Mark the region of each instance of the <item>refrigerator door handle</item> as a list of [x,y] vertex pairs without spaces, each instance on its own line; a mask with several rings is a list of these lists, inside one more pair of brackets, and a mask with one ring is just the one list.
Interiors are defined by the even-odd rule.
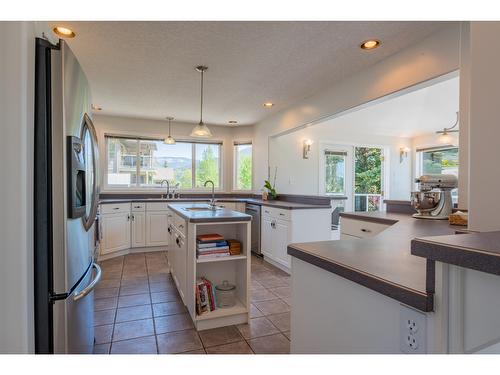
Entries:
[[73,300],[77,301],[83,298],[93,291],[96,286],[100,280],[102,275],[102,273],[101,269],[99,265],[93,262],[92,267],[96,270],[96,274],[94,278],[90,284],[84,289],[80,292],[74,295]]

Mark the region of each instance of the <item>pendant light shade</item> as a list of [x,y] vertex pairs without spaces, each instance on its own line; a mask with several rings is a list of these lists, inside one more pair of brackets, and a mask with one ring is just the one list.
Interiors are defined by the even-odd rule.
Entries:
[[204,138],[208,138],[213,136],[210,130],[203,122],[203,86],[204,80],[203,82],[204,73],[208,68],[205,66],[199,66],[195,69],[201,73],[201,84],[200,107],[200,121],[198,125],[194,127],[190,135],[193,137]]
[[173,145],[177,142],[175,140],[171,135],[171,120],[175,119],[172,117],[166,117],[169,123],[169,130],[168,137],[164,139],[164,143],[169,145]]

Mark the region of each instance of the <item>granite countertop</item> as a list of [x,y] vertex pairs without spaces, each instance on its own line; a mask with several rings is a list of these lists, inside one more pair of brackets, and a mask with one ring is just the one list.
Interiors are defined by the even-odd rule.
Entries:
[[[227,209],[210,210],[208,204],[194,203],[188,204],[177,203],[173,204],[169,204],[169,208],[188,221],[193,223],[216,222],[251,221],[252,216],[242,213]],[[206,208],[206,210],[196,210],[190,211],[189,208]]]
[[494,232],[471,233],[430,237],[418,238],[413,240],[411,246],[411,254],[434,261],[438,261],[480,271],[496,275],[500,275],[500,231],[492,231]]
[[448,221],[416,219],[408,214],[380,212],[359,212],[355,213],[342,213],[341,217],[386,224],[391,226],[372,238],[360,239],[328,241],[294,244],[288,245],[288,253],[293,256],[351,280],[423,311],[432,311],[433,307],[434,277],[434,263],[430,262],[423,258],[412,255],[410,251],[411,241],[416,237],[453,234],[459,227],[449,225]]
[[[216,198],[216,202],[241,202],[285,209],[320,209],[331,208],[330,205],[319,204],[299,203],[279,200],[265,201],[261,199],[251,198],[243,198],[231,197],[229,198]],[[173,199],[151,198],[134,198],[102,199],[98,202],[102,204],[137,202],[166,202],[170,203],[183,202],[209,202],[211,198],[207,197],[208,198],[183,198]]]

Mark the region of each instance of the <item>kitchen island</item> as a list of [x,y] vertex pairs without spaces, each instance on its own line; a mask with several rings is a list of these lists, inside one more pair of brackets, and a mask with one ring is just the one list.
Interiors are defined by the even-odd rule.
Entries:
[[[180,295],[190,315],[197,330],[201,330],[243,323],[247,323],[249,319],[250,305],[250,266],[251,216],[238,212],[223,208],[212,209],[208,204],[198,203],[173,203],[168,205],[172,213],[168,226],[171,246],[169,250],[168,259],[171,273]],[[236,303],[233,307],[219,308],[199,314],[196,307],[196,295],[197,281],[201,278],[205,278],[215,285],[221,284],[225,280],[236,286]],[[198,259],[197,254],[197,236],[216,233],[227,239],[234,239],[241,243],[241,254],[222,257]]]
[[[295,353],[447,353],[446,334],[447,330],[446,291],[446,276],[442,266],[430,260],[410,254],[411,242],[415,237],[451,235],[463,227],[450,226],[447,221],[414,219],[410,214],[380,212],[365,212],[361,213],[343,213],[341,217],[342,239],[337,241],[326,241],[288,245],[288,252],[292,257],[292,299],[291,330],[292,334],[291,351]],[[415,343],[408,341],[408,320],[419,323],[419,333]]]

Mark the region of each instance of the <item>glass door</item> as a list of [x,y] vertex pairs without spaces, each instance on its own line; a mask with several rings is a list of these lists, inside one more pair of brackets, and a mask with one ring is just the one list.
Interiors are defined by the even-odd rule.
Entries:
[[354,147],[354,211],[379,211],[383,209],[384,161],[384,150],[381,148],[367,147]]

